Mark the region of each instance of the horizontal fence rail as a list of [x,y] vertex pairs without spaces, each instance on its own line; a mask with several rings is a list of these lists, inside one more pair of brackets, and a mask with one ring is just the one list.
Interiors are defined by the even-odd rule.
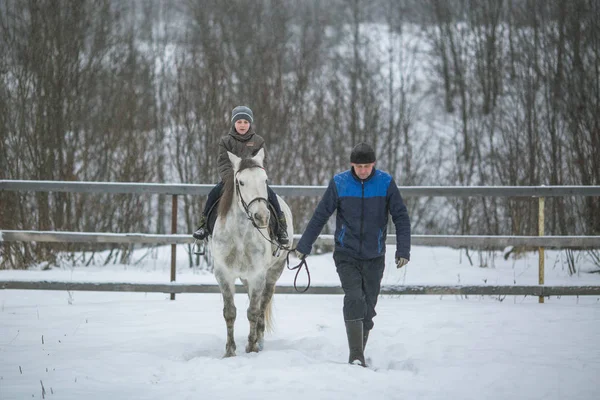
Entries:
[[[532,285],[471,286],[455,285],[451,286],[427,285],[382,285],[381,290],[381,295],[493,295],[568,296],[576,295],[593,296],[600,296],[600,286],[536,286]],[[220,293],[219,285],[214,284],[148,283],[90,282],[29,281],[16,281],[6,280],[0,282],[0,289],[27,290],[49,290],[82,291],[161,293]],[[333,295],[340,295],[345,294],[340,286],[311,286],[305,293],[310,294]],[[300,294],[293,286],[285,286],[277,285],[276,294]],[[247,293],[246,288],[241,285],[236,285],[236,293]]]
[[[123,183],[107,182],[46,181],[38,181],[0,180],[0,190],[13,191],[68,192],[74,193],[153,194],[180,195],[207,195],[214,186],[213,184],[173,184],[122,182]],[[485,196],[498,197],[542,197],[587,196],[600,196],[600,186],[446,186],[442,187],[432,186],[407,187],[399,186],[403,197],[481,197]],[[273,191],[282,196],[301,197],[310,196],[321,196],[328,186],[272,185]]]
[[[503,197],[538,198],[539,212],[540,236],[411,235],[412,245],[483,249],[501,249],[512,246],[523,246],[537,249],[539,254],[539,286],[382,286],[381,294],[394,295],[524,295],[538,296],[541,303],[546,296],[600,295],[600,286],[544,286],[544,248],[600,249],[600,236],[543,236],[544,216],[544,198],[549,197],[582,196],[600,196],[600,186],[442,186],[399,187],[403,197]],[[0,242],[111,243],[146,244],[152,245],[171,244],[171,283],[159,284],[143,283],[111,283],[28,281],[0,281],[0,289],[68,290],[170,293],[172,301],[176,293],[220,293],[218,285],[194,284],[175,284],[176,244],[190,244],[195,241],[187,234],[176,234],[177,195],[208,195],[214,184],[176,184],[112,182],[34,181],[0,180],[0,191],[58,192],[112,194],[160,194],[173,196],[172,215],[172,234],[114,233],[0,230]],[[273,190],[280,195],[294,197],[322,196],[327,186],[287,186],[272,185]],[[305,293],[318,294],[343,294],[342,288],[334,286],[313,286]],[[334,236],[323,234],[316,241],[320,244],[334,244]],[[277,286],[277,293],[297,293],[292,286]],[[396,236],[391,234],[387,236],[386,244],[395,244]],[[245,294],[245,288],[241,286],[236,289]],[[294,235],[294,239],[299,239],[301,235]]]
[[[577,248],[581,249],[600,248],[600,236],[500,236],[496,235],[490,236],[464,235],[411,235],[411,241],[412,245],[435,247],[437,246],[454,247],[487,248],[501,249],[511,246],[521,246],[555,248]],[[115,243],[138,244],[191,244],[195,240],[188,234],[156,234],[126,233],[122,234],[112,233],[90,233],[72,232],[0,230],[0,241],[13,242],[44,242],[67,243]],[[317,244],[334,244],[334,235],[321,234],[316,241]],[[386,244],[396,244],[396,236],[390,233],[386,240]],[[296,234],[293,239],[299,240],[302,235]]]

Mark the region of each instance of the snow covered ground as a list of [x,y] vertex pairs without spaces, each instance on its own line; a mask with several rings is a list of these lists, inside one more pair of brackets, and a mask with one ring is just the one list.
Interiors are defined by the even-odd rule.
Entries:
[[[316,399],[359,398],[384,399],[597,399],[600,368],[600,298],[593,296],[550,298],[540,305],[535,297],[429,296],[382,296],[366,352],[371,368],[346,365],[347,349],[341,310],[342,295],[275,295],[275,331],[266,336],[264,352],[253,354],[244,353],[248,325],[245,315],[247,295],[237,294],[238,317],[236,323],[237,357],[224,360],[225,332],[220,294],[179,294],[174,302],[165,294],[1,290],[0,295],[0,399],[52,398],[61,399]],[[411,264],[399,271],[392,266],[393,248],[389,248],[384,284],[507,284],[528,285],[537,283],[537,254],[531,253],[517,260],[504,260],[500,252],[481,261],[487,268],[470,266],[463,251],[444,248],[413,247]],[[134,266],[115,265],[24,271],[0,271],[0,280],[38,280],[167,282],[169,277],[169,246],[161,247]],[[600,274],[588,273],[596,267],[580,257],[577,275],[570,276],[560,260],[561,252],[546,251],[546,285],[600,285]],[[331,253],[308,258],[313,285],[338,284]],[[188,268],[183,246],[179,246],[177,282],[216,282],[211,274]],[[280,284],[291,284],[295,273],[285,270]]]

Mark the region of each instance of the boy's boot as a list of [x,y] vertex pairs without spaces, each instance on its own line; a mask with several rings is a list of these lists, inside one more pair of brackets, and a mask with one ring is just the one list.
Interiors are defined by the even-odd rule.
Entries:
[[287,232],[287,222],[284,214],[283,213],[279,215],[278,220],[278,230],[276,234],[278,242],[283,245],[285,245],[289,244],[289,240]]
[[206,216],[202,215],[200,219],[200,225],[197,230],[193,233],[193,237],[198,240],[204,240],[209,234],[208,228],[207,225],[207,220]]
[[350,321],[345,321],[348,341],[349,351],[349,363],[354,364],[357,360],[362,367],[366,367],[366,364],[364,356],[363,342],[364,338],[363,331],[363,320],[352,320]]

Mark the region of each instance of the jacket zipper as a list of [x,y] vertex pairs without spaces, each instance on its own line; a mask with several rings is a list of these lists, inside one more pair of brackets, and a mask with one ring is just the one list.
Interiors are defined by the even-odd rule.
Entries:
[[361,190],[362,188],[361,197],[361,219],[360,228],[359,247],[359,255],[362,254],[363,233],[364,212],[364,182],[365,181],[361,180]]

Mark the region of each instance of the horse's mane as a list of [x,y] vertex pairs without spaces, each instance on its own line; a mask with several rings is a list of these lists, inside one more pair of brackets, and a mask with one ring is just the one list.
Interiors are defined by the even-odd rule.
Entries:
[[[231,207],[233,202],[233,198],[235,193],[235,187],[234,183],[235,181],[233,171],[231,173],[227,174],[223,180],[224,186],[221,197],[219,202],[218,211],[218,217],[224,218],[227,213]],[[262,167],[259,163],[253,159],[249,158],[246,158],[241,160],[238,171],[236,172],[240,172],[246,169],[257,167]]]

